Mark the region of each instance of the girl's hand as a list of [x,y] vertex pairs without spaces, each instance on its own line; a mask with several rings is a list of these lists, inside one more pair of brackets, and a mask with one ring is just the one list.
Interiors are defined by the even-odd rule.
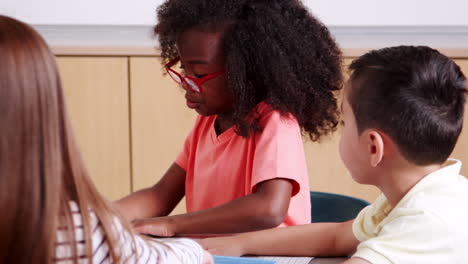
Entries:
[[202,239],[198,241],[202,246],[207,251],[214,255],[233,256],[241,256],[246,254],[243,241],[239,235],[223,237],[210,238]]
[[155,217],[157,218],[137,219],[132,221],[132,225],[135,231],[141,234],[145,234],[160,237],[171,237],[176,235],[175,225],[173,220],[169,217]]

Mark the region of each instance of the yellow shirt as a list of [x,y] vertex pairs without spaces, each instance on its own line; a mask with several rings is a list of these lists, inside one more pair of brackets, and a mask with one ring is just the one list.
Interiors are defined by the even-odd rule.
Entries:
[[444,263],[457,264],[468,263],[468,180],[459,174],[461,167],[461,161],[451,159],[440,169],[428,175],[413,187],[393,209],[382,193],[373,204],[363,209],[357,217],[353,225],[353,233],[360,243],[353,257],[358,257],[366,260],[374,264],[396,263],[401,264],[419,264]]

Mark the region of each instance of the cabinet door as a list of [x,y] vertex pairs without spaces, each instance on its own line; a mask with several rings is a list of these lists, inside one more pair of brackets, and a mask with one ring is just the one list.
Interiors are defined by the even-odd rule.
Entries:
[[[463,129],[459,138],[456,146],[451,156],[452,157],[458,159],[462,161],[462,165],[461,174],[466,177],[468,177],[468,102],[465,106],[464,124]],[[461,68],[466,78],[468,78],[468,59],[460,59],[455,61]]]
[[72,125],[83,157],[91,177],[100,192],[109,199],[116,199],[128,194],[131,190],[130,179],[129,114],[128,79],[128,59],[124,57],[117,58],[99,57],[58,57],[58,64],[64,86],[66,100]]
[[[169,167],[175,160],[182,148],[185,139],[193,126],[196,116],[196,112],[186,107],[183,90],[168,76],[163,76],[163,71],[158,58],[154,57],[139,58],[135,57],[130,59],[131,79],[131,111],[133,174],[133,191],[153,185],[158,182]],[[177,207],[172,214],[185,212],[185,199]]]

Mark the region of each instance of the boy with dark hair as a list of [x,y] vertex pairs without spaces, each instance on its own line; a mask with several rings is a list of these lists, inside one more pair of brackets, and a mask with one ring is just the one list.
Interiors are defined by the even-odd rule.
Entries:
[[354,61],[350,67],[352,75],[345,88],[342,107],[344,125],[340,143],[340,155],[354,180],[362,184],[376,185],[382,192],[375,202],[361,211],[356,219],[342,223],[321,223],[247,233],[231,237],[206,239],[201,242],[212,254],[238,255],[250,254],[263,255],[291,255],[334,256],[353,255],[345,263],[372,263],[376,264],[397,263],[465,263],[468,258],[468,224],[468,180],[460,175],[461,161],[448,158],[454,147],[462,128],[466,92],[466,78],[455,63],[435,50],[427,47],[399,46],[370,52]]

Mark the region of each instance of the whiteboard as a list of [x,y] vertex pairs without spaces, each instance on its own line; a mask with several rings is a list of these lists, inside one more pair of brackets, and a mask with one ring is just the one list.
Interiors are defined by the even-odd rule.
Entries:
[[[327,25],[337,26],[468,26],[468,0],[303,0],[304,4]],[[159,0],[40,0],[0,0],[0,13],[12,16],[32,24],[41,25],[150,25],[156,23],[155,10],[163,1]]]

